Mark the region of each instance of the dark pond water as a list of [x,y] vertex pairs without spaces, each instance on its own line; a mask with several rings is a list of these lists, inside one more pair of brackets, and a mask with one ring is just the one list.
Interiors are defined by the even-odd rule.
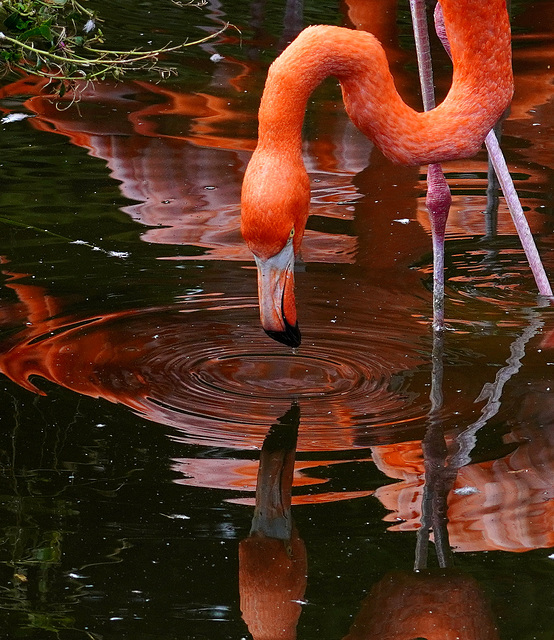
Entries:
[[[307,1],[300,17],[282,2],[211,2],[201,10],[160,0],[142,3],[104,2],[105,32],[130,47],[143,37],[157,45],[215,31],[227,19],[238,28],[169,60],[180,75],[160,84],[148,78],[84,88],[77,103],[55,101],[37,78],[4,78],[0,109],[34,117],[2,126],[0,369],[1,405],[0,638],[278,639],[441,638],[524,640],[554,638],[554,314],[547,300],[540,299],[502,199],[496,223],[487,210],[487,156],[444,165],[454,197],[447,233],[447,330],[441,343],[431,334],[431,245],[425,204],[425,169],[393,166],[348,123],[335,82],[327,82],[314,93],[305,122],[305,156],[313,188],[312,212],[296,281],[303,344],[296,353],[267,339],[259,325],[254,264],[238,232],[241,179],[256,138],[256,110],[269,63],[302,24],[322,22],[371,27],[383,40],[404,99],[418,105],[414,56],[406,4],[353,2]],[[502,143],[548,273],[554,278],[553,238],[554,134],[554,1],[513,1],[516,95]],[[437,84],[443,94],[448,85],[448,63],[436,46]]]

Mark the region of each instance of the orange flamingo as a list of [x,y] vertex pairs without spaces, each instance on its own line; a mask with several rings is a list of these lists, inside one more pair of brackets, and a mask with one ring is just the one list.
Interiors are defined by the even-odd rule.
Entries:
[[403,102],[395,87],[382,46],[372,34],[331,26],[312,26],[304,30],[270,67],[260,106],[258,144],[245,173],[242,192],[242,235],[254,255],[258,270],[258,288],[262,326],[269,335],[280,342],[295,347],[300,344],[294,293],[294,259],[300,248],[309,211],[310,187],[301,152],[301,129],[308,96],[323,79],[331,75],[339,79],[347,113],[356,126],[392,160],[407,165],[434,163],[473,156],[478,151],[485,137],[509,104],[513,91],[511,63],[510,28],[504,0],[440,0],[448,38],[451,45],[454,69],[452,85],[446,98],[438,107],[423,113],[416,112]]

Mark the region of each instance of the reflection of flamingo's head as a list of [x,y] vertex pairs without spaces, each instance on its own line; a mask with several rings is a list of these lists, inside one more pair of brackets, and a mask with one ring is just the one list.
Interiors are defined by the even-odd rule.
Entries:
[[298,328],[294,292],[294,266],[295,256],[299,251],[309,211],[309,200],[310,196],[309,181],[301,159],[290,158],[287,153],[280,154],[270,153],[258,147],[246,171],[242,193],[242,219],[241,228],[244,239],[254,255],[258,271],[258,291],[262,326],[268,335],[277,341],[296,348],[300,343],[300,332]]

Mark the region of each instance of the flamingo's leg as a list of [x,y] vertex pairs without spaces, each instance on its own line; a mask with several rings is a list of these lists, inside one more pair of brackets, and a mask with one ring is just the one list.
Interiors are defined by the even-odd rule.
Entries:
[[[433,328],[435,331],[444,329],[444,252],[446,223],[451,203],[451,194],[440,164],[431,164],[428,168],[427,182],[428,186],[426,204],[430,218],[433,250]],[[435,100],[433,84],[433,76],[430,52],[425,5],[425,0],[410,0],[410,4],[417,55],[424,110],[428,111],[435,107]]]

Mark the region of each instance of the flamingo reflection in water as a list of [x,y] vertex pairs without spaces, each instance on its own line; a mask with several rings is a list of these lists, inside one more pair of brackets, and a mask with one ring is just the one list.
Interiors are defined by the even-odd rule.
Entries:
[[[242,615],[254,640],[294,640],[306,590],[308,565],[306,549],[292,518],[291,497],[296,440],[300,419],[300,409],[294,401],[290,409],[269,431],[261,451],[256,491],[255,508],[250,535],[239,544],[239,588]],[[499,640],[491,608],[478,582],[470,576],[453,570],[446,563],[440,571],[428,571],[421,565],[417,573],[395,572],[386,575],[372,587],[344,640],[405,640],[409,638],[425,638],[429,640]],[[442,518],[446,522],[444,506],[453,475],[447,466],[441,466],[443,471],[428,477],[429,502],[437,509],[431,516],[435,527]],[[437,556],[445,558],[449,553],[447,535],[435,543],[441,547]],[[435,457],[429,464],[436,470],[439,460]]]
[[[194,444],[204,443],[208,439],[219,446],[249,449],[259,446],[272,419],[270,410],[259,414],[259,424],[245,420],[237,434],[237,424],[217,419],[203,419],[191,412],[192,395],[184,393],[183,377],[187,370],[175,364],[175,353],[183,349],[182,313],[153,310],[86,317],[64,315],[64,302],[31,284],[20,274],[10,273],[4,264],[4,274],[9,276],[7,284],[19,296],[19,302],[2,304],[0,316],[3,327],[28,325],[0,344],[0,371],[21,386],[37,393],[42,378],[80,394],[124,404],[152,422],[174,427],[180,440]],[[551,495],[550,477],[554,468],[554,448],[551,394],[545,381],[525,377],[512,388],[511,396],[518,398],[516,405],[508,401],[505,410],[511,417],[504,444],[514,450],[460,467],[448,497],[449,535],[453,547],[461,551],[519,551],[554,546],[554,501],[544,499]],[[395,424],[385,429],[372,426],[363,429],[350,420],[345,406],[342,415],[334,404],[327,401],[319,408],[310,400],[304,406],[305,419],[299,438],[300,451],[330,452],[329,460],[297,461],[295,483],[300,493],[293,498],[294,504],[312,503],[367,496],[373,492],[364,489],[348,492],[305,491],[307,485],[326,482],[309,474],[312,467],[328,467],[341,461],[332,459],[332,452],[372,448],[371,459],[387,477],[399,481],[376,489],[375,495],[390,512],[386,519],[395,531],[413,531],[420,528],[425,469],[421,434],[400,432]],[[254,460],[198,459],[175,459],[175,469],[183,476],[176,482],[194,486],[253,489],[258,468]],[[528,350],[526,371],[544,371],[552,352],[554,341],[548,335],[541,344],[542,351]],[[192,331],[204,331],[213,318],[195,321],[195,314],[203,315],[199,309],[186,315]],[[416,393],[421,397],[426,391],[426,375]],[[153,320],[163,337],[153,340]],[[277,397],[272,403],[282,407],[291,401]],[[337,428],[332,430],[327,422],[330,409]],[[456,434],[447,434],[447,446],[454,446]],[[476,488],[469,496],[459,490],[467,486]],[[494,493],[494,508],[485,501]],[[219,340],[225,325],[218,323]],[[256,373],[263,378],[263,369],[257,368]],[[204,399],[202,388],[195,392]],[[207,300],[208,312],[214,301]],[[458,380],[461,372],[454,368]]]
[[249,537],[241,541],[239,547],[239,584],[241,611],[244,619],[254,640],[267,638],[288,640],[295,638],[307,582],[307,555],[305,546],[292,519],[291,502],[296,442],[300,420],[300,409],[294,402],[289,411],[270,429],[262,447],[256,486],[256,504]]

